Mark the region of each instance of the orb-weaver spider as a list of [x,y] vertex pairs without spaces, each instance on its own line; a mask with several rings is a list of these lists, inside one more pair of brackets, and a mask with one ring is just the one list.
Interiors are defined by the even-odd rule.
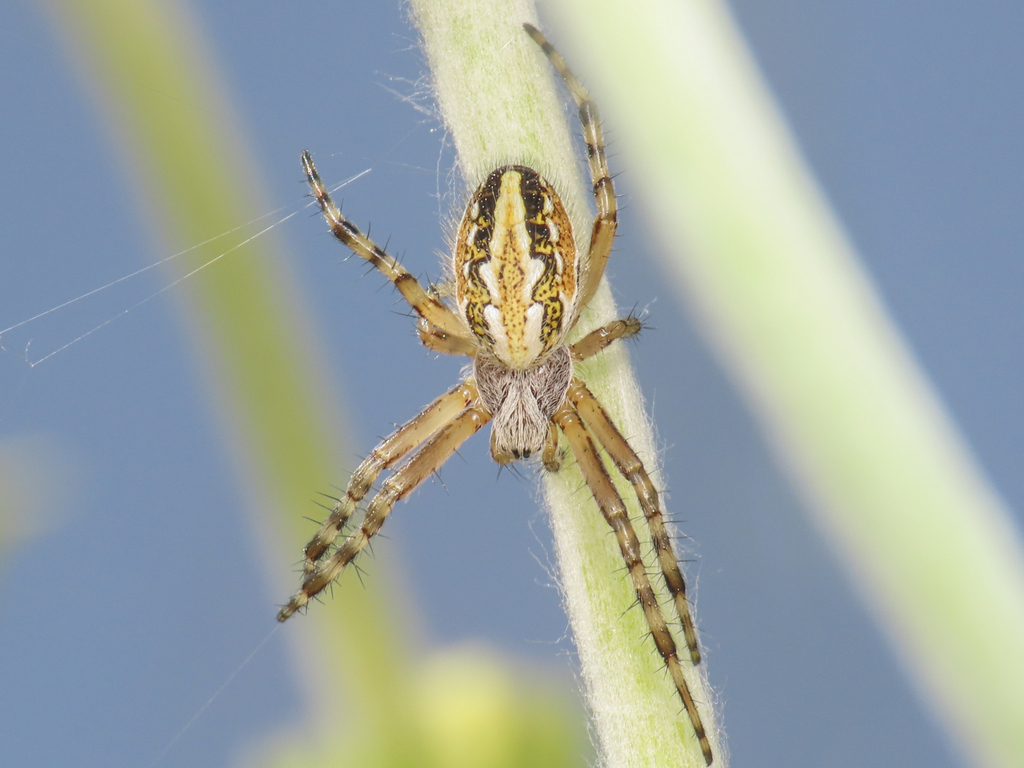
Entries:
[[[622,498],[613,484],[595,441],[603,447],[619,472],[632,484],[649,529],[657,564],[682,627],[690,662],[698,665],[701,657],[680,568],[661,511],[658,493],[637,454],[581,379],[574,375],[574,363],[592,357],[617,340],[637,335],[642,326],[635,316],[613,321],[570,345],[565,340],[600,285],[617,227],[617,206],[596,105],[560,55],[534,26],[523,25],[564,80],[578,107],[597,207],[588,253],[581,259],[568,215],[555,189],[537,171],[523,165],[506,165],[491,172],[473,194],[460,225],[453,255],[454,302],[433,288],[424,288],[411,274],[342,215],[325,188],[308,152],[301,157],[310,187],[336,237],[386,276],[419,316],[418,331],[422,344],[437,352],[471,357],[472,373],[378,445],[356,470],[341,498],[306,548],[303,584],[277,616],[283,622],[334,581],[380,529],[394,505],[440,468],[465,440],[491,421],[490,453],[501,466],[539,454],[546,471],[560,471],[559,438],[563,434],[602,513],[613,531],[651,634],[685,708],[709,766],[714,756],[683,672],[677,646],[649,578],[641,547]],[[360,526],[335,547],[334,542],[382,471],[393,470],[368,505]]]

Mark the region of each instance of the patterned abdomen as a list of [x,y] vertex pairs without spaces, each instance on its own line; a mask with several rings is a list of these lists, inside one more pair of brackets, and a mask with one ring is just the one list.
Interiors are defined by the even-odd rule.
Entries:
[[455,251],[456,297],[460,311],[479,342],[506,366],[515,370],[527,369],[562,342],[574,315],[580,269],[569,218],[555,190],[537,172],[525,166],[511,165],[493,171],[473,195],[461,224]]

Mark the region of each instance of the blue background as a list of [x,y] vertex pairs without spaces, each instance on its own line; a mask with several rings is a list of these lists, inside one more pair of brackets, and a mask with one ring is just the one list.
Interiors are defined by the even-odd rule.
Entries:
[[[8,766],[147,766],[271,628],[280,594],[272,594],[202,386],[182,337],[173,295],[163,295],[30,371],[17,356],[30,338],[33,357],[55,349],[165,285],[156,271],[90,304],[5,336],[0,361],[0,449],[36,454],[49,470],[26,480],[42,504],[29,510],[41,532],[0,562],[0,756]],[[1024,508],[1024,411],[1021,407],[1024,202],[1024,5],[1005,2],[735,2],[733,8],[819,179],[849,230],[883,296],[998,489],[1015,509]],[[691,538],[700,625],[736,766],[954,766],[960,764],[806,518],[748,415],[651,258],[640,206],[629,207],[632,177],[612,161],[626,206],[610,275],[621,306],[648,308],[653,329],[633,349],[633,359],[660,432],[673,512]],[[386,234],[414,273],[434,274],[450,206],[443,129],[381,86],[407,93],[424,70],[410,26],[392,4],[194,2],[276,207],[302,202],[298,151],[314,149],[324,178],[337,181],[369,167],[373,171],[344,192],[346,214]],[[19,2],[0,5],[0,142],[2,249],[0,260],[0,327],[6,327],[169,254],[146,230],[99,118],[36,7]],[[547,573],[548,532],[529,481],[497,473],[479,436],[442,473],[447,491],[435,482],[396,510],[383,543],[399,557],[428,644],[481,640],[521,663],[572,682],[565,619]],[[360,452],[455,380],[460,364],[422,351],[380,280],[344,258],[317,221],[300,214],[278,229],[340,386],[338,394]],[[302,716],[279,632],[162,760],[162,766],[222,766],[268,731]],[[314,76],[313,61],[333,79]]]

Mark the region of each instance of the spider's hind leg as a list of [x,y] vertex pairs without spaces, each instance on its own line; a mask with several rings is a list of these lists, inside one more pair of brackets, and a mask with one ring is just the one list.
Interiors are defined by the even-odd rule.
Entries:
[[376,244],[343,215],[331,198],[316,169],[309,151],[303,151],[302,162],[313,197],[317,200],[335,237],[376,268],[390,280],[410,305],[426,323],[444,334],[469,339],[470,332],[458,315],[442,302],[435,289],[425,289],[419,281],[382,248]]
[[425,321],[421,319],[417,326],[417,330],[421,343],[429,349],[439,353],[453,355],[461,355],[471,357],[476,357],[478,346],[474,339],[465,336],[452,335],[433,327]]
[[584,86],[569,68],[564,59],[537,28],[530,24],[523,24],[525,31],[540,47],[552,65],[563,79],[577,105],[584,140],[587,146],[587,157],[597,209],[597,215],[593,224],[584,282],[581,286],[579,306],[584,308],[596,292],[608,261],[617,228],[617,206],[613,182],[608,168],[603,134],[597,106]]

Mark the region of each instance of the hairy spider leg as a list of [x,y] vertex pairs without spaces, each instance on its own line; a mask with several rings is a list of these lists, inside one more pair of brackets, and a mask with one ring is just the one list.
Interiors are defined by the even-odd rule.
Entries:
[[585,360],[599,353],[616,341],[622,339],[629,339],[639,334],[644,327],[638,317],[631,316],[611,322],[592,331],[579,341],[570,347],[573,361],[580,361]]
[[323,184],[308,151],[303,151],[302,163],[313,195],[320,205],[335,237],[351,249],[354,253],[374,266],[392,282],[410,305],[426,323],[445,334],[470,340],[471,335],[465,323],[458,315],[423,288],[416,278],[342,215]]
[[581,309],[586,307],[598,288],[611,252],[617,226],[617,206],[612,179],[607,164],[605,145],[598,108],[583,85],[570,69],[563,58],[537,28],[528,23],[523,25],[526,32],[537,43],[564,81],[576,103],[582,130],[597,208],[597,215],[594,221],[586,264],[585,278],[577,305]]
[[475,357],[478,350],[477,340],[448,334],[433,327],[421,318],[417,326],[417,332],[422,344],[431,350],[443,354]]
[[587,484],[605,519],[614,532],[640,604],[659,653],[664,661],[690,720],[707,765],[713,762],[712,750],[696,705],[684,676],[676,645],[649,578],[642,555],[640,543],[630,520],[626,506],[615,487],[581,416],[572,403],[567,400],[552,419],[565,434]]
[[641,461],[626,439],[613,423],[602,405],[578,378],[570,384],[567,396],[597,440],[606,450],[621,474],[632,484],[647,522],[660,569],[681,623],[692,663],[700,664],[701,656],[686,594],[685,583],[661,512],[658,493]]
[[477,387],[471,379],[459,384],[433,401],[416,416],[378,444],[353,473],[342,498],[337,500],[331,513],[305,548],[304,570],[307,575],[311,573],[339,534],[380,473],[394,465],[469,407],[478,397]]
[[490,420],[490,413],[479,407],[468,407],[443,427],[404,464],[387,479],[371,501],[359,529],[351,535],[328,557],[317,563],[315,570],[304,578],[302,585],[289,602],[278,614],[277,620],[283,622],[303,607],[316,595],[336,579],[344,568],[357,556],[380,529],[396,502],[404,498],[444,464],[459,447]]

